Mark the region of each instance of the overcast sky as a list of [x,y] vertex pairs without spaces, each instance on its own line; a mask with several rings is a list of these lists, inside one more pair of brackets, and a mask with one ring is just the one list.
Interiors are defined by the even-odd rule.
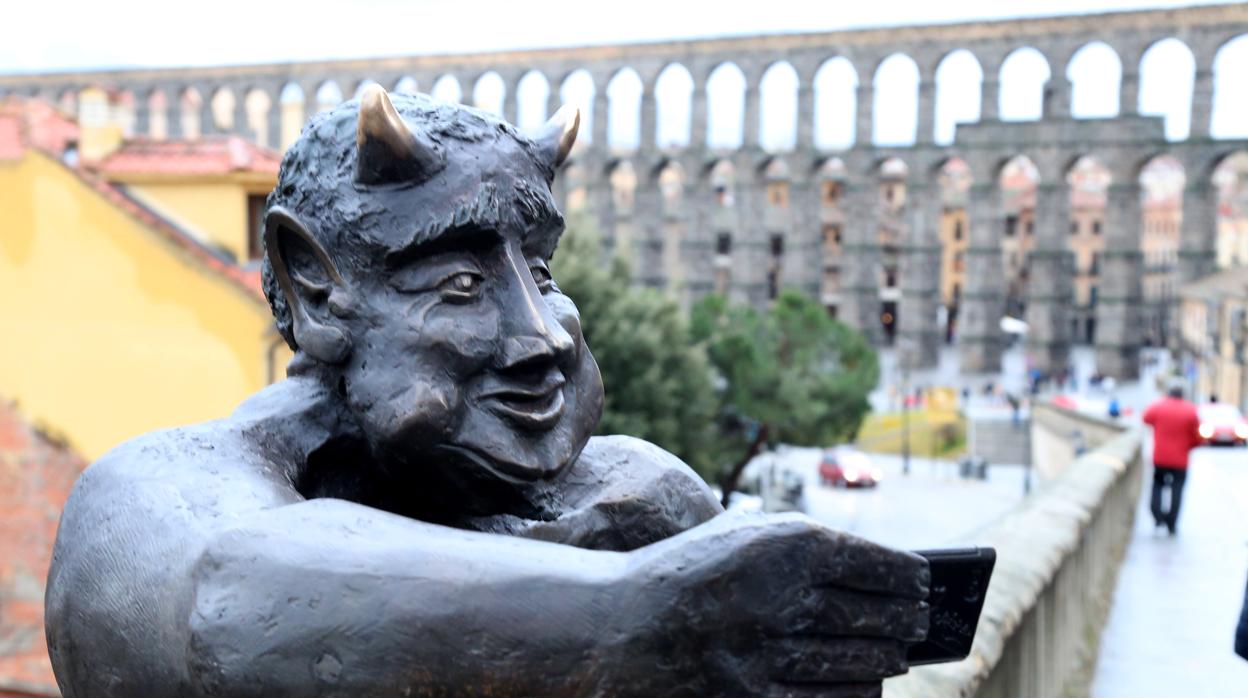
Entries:
[[826,0],[768,0],[701,2],[686,0],[630,0],[624,3],[547,0],[379,0],[329,1],[207,0],[203,2],[171,2],[167,0],[21,0],[5,8],[7,30],[0,44],[0,73],[119,67],[205,65],[511,49],[755,33],[807,31],[1150,8],[1189,6],[1190,2],[1121,0],[979,0],[851,2]]

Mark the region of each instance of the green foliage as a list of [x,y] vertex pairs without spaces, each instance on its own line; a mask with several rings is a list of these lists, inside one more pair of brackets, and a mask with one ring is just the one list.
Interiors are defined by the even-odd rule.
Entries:
[[685,318],[675,303],[657,291],[632,287],[629,267],[621,258],[606,260],[592,224],[581,218],[572,218],[550,267],[558,286],[579,306],[585,338],[602,372],[606,398],[603,417],[597,432],[601,434],[627,434],[650,441],[676,454],[708,479],[715,464],[710,449],[713,440],[716,399],[711,380],[713,374],[703,349],[692,340]]
[[[819,303],[795,292],[782,292],[768,313],[760,313],[747,306],[733,305],[717,295],[706,298],[693,309],[691,324],[694,339],[705,344],[712,363],[722,377],[722,413],[768,425],[771,440],[798,445],[822,446],[853,438],[870,410],[867,396],[878,380],[877,356],[863,335],[832,319]],[[719,455],[721,462],[748,447],[748,433],[727,431],[719,443],[728,450]]]

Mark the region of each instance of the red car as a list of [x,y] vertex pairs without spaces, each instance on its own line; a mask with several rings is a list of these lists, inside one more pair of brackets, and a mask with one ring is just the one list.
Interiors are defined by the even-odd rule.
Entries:
[[1239,409],[1232,405],[1224,403],[1209,403],[1198,406],[1198,414],[1200,419],[1199,434],[1204,443],[1213,444],[1242,445],[1248,442],[1248,425]]
[[849,447],[839,447],[825,451],[819,465],[819,474],[821,482],[825,485],[850,488],[875,487],[883,478],[881,469],[873,464],[865,453]]

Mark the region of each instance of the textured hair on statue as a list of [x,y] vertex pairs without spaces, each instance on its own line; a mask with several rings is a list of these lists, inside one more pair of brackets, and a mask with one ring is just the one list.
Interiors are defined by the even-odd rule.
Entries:
[[[486,226],[517,220],[527,223],[559,216],[550,188],[557,167],[567,155],[563,145],[553,158],[548,145],[528,138],[509,124],[488,113],[460,105],[445,104],[422,95],[387,95],[380,88],[314,117],[283,156],[276,188],[268,195],[267,208],[280,207],[294,213],[332,257],[339,258],[350,248],[367,250],[374,254],[434,238],[447,230],[470,223]],[[393,192],[425,186],[428,179],[442,170],[438,159],[468,167],[476,160],[468,151],[480,148],[511,151],[523,156],[513,169],[521,177],[504,188],[485,180],[468,200],[438,200],[439,206],[395,207]],[[393,179],[406,173],[366,170],[360,160],[373,155],[365,131],[387,127],[384,118],[390,117],[426,158],[415,165],[426,171],[406,182]],[[262,263],[262,285],[282,337],[295,350],[291,314],[266,250]],[[380,117],[366,109],[368,100],[377,99],[380,92],[387,112]],[[393,146],[394,138],[376,147]],[[391,181],[376,181],[390,175]]]

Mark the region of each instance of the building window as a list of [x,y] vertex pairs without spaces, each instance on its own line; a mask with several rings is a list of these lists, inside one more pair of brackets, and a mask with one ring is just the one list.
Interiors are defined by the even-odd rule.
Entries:
[[1016,232],[1018,221],[1017,216],[1011,215],[1006,217],[1005,222],[1005,235],[1008,237],[1013,237]]
[[1092,224],[1092,233],[1095,235],[1100,235],[1102,231],[1101,221],[1095,220]]
[[821,188],[821,199],[823,204],[830,206],[838,205],[841,197],[841,183],[833,181],[823,181]]
[[957,251],[954,255],[953,263],[954,271],[959,272],[964,271],[964,259],[963,252]]
[[1028,220],[1026,226],[1025,231],[1026,235],[1030,236],[1034,234],[1034,220]]
[[840,247],[841,241],[841,230],[839,224],[825,224],[823,227],[823,234],[824,248],[827,250],[834,250]]
[[1089,269],[1089,274],[1095,275],[1099,273],[1100,261],[1100,252],[1093,252]]
[[264,254],[263,239],[263,221],[266,205],[266,195],[258,195],[252,194],[247,196],[248,214],[248,260],[243,261],[248,261],[262,258]]
[[886,288],[895,288],[897,281],[897,269],[890,267],[885,269],[885,284]]
[[1091,285],[1089,292],[1089,307],[1096,307],[1098,300],[1098,287],[1095,285]]
[[954,239],[958,241],[962,241],[964,233],[963,223],[960,219],[954,221]]
[[773,182],[767,185],[767,194],[769,203],[773,206],[785,209],[788,205],[788,184],[784,182]]
[[770,237],[770,248],[772,256],[776,258],[782,257],[784,252],[784,244],[783,235],[779,233],[773,233]]
[[726,232],[721,232],[717,235],[716,246],[716,253],[719,255],[726,256],[731,254],[732,246],[732,238],[730,233]]

